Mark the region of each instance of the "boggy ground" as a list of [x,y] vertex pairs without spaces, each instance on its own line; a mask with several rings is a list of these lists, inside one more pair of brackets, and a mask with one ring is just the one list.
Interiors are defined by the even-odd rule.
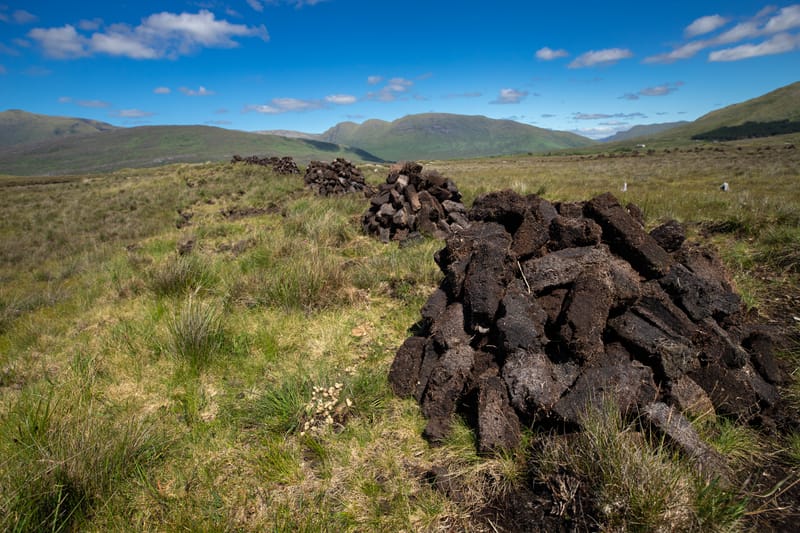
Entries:
[[[305,189],[301,176],[278,176],[261,167],[215,164],[174,166],[49,182],[1,178],[0,208],[15,215],[0,219],[0,515],[3,529],[106,530],[395,530],[677,530],[786,529],[796,521],[800,438],[795,421],[800,391],[793,382],[783,388],[774,430],[724,417],[692,419],[703,440],[724,456],[732,471],[732,484],[726,488],[697,478],[684,456],[608,406],[586,415],[583,433],[557,437],[564,428],[523,428],[518,449],[488,457],[477,456],[475,433],[457,416],[450,435],[436,448],[422,438],[425,422],[415,401],[394,397],[386,380],[393,357],[442,277],[432,258],[443,242],[427,239],[402,248],[361,234],[360,222],[369,201],[360,195],[324,199]],[[687,225],[690,239],[717,247],[748,312],[790,334],[779,359],[792,376],[798,367],[796,308],[800,214],[797,153],[777,146],[767,154],[747,145],[624,157],[554,156],[423,163],[455,181],[468,207],[479,194],[509,187],[521,193],[537,193],[552,202],[583,200],[609,191],[642,207],[647,230],[669,217]],[[361,169],[372,186],[384,181],[389,168],[369,165]],[[724,180],[732,185],[728,194],[717,189]]]

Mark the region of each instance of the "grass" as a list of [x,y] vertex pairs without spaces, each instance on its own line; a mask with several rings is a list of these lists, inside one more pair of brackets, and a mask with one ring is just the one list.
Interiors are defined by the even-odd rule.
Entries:
[[[58,180],[5,178],[0,207],[16,216],[0,218],[0,518],[3,530],[235,530],[240,531],[491,530],[482,515],[505,497],[530,487],[534,475],[571,486],[566,472],[588,490],[599,528],[729,530],[746,526],[750,503],[743,490],[730,490],[696,478],[685,461],[662,443],[645,437],[611,410],[592,415],[585,424],[591,430],[569,444],[560,437],[527,432],[519,451],[487,459],[475,454],[475,436],[461,420],[444,446],[432,448],[420,437],[425,423],[415,402],[393,397],[387,382],[387,369],[441,275],[431,257],[444,243],[429,239],[407,247],[384,245],[360,233],[359,218],[367,206],[364,197],[318,198],[305,191],[300,176],[278,176],[260,167],[205,164],[172,166]],[[649,227],[670,216],[685,223],[694,239],[705,233],[721,251],[751,309],[770,313],[776,298],[797,293],[796,247],[800,194],[795,185],[800,159],[794,150],[771,153],[731,149],[725,153],[708,150],[633,157],[555,156],[437,162],[425,165],[453,178],[469,203],[482,192],[509,187],[554,201],[585,199],[628,182],[628,192],[618,197],[643,206]],[[699,428],[705,439],[727,457],[735,474],[745,477],[755,464],[779,456],[796,471],[800,455],[794,433],[776,443],[737,422],[723,420]],[[259,208],[257,216],[229,219],[222,213],[231,208]],[[176,227],[177,211],[192,213],[189,226]],[[178,246],[193,238],[194,250],[180,256]],[[377,184],[386,174],[369,171],[366,177]],[[723,180],[732,184],[730,194],[716,189]],[[432,483],[430,472],[439,472],[442,483]],[[551,465],[537,475],[532,464]]]
[[171,335],[172,345],[177,355],[193,369],[200,370],[207,366],[215,356],[220,355],[227,344],[227,340],[221,313],[212,303],[198,301],[195,294],[189,296],[180,311],[172,317],[169,323],[169,331]]
[[127,480],[161,460],[169,447],[170,440],[154,420],[139,417],[114,408],[105,407],[82,391],[70,390],[77,398],[51,390],[25,392],[13,405],[2,421],[0,444],[4,457],[0,470],[3,488],[0,504],[0,527],[6,531],[25,531],[38,530],[69,531],[72,526],[86,520]]

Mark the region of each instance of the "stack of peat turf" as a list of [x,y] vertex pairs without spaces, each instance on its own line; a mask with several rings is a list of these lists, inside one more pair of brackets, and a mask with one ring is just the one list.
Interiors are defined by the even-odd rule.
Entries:
[[346,194],[359,192],[369,196],[372,188],[366,183],[360,170],[350,162],[342,158],[338,158],[329,164],[317,161],[312,161],[307,168],[304,179],[307,186],[322,196]]
[[255,156],[242,157],[238,155],[234,155],[231,160],[231,163],[240,163],[271,167],[277,174],[298,174],[301,172],[292,157],[288,156],[279,158],[274,156],[262,158]]
[[729,416],[769,424],[769,408],[779,400],[777,386],[787,378],[773,360],[772,335],[765,327],[746,325],[741,304],[714,252],[685,242],[681,225],[671,220],[648,234],[635,218],[609,192],[586,202],[553,204],[535,195],[523,197],[509,190],[479,196],[469,212],[470,226],[450,237],[434,258],[446,277],[422,308],[416,335],[408,338],[398,350],[388,377],[396,394],[417,399],[428,422],[423,435],[435,444],[450,433],[452,417],[458,412],[474,425],[481,454],[517,446],[521,424],[579,430],[585,410],[612,398],[624,412],[638,414],[644,422],[679,445],[707,473],[724,476],[721,457],[700,440],[683,413]]
[[423,171],[422,165],[412,162],[392,166],[385,183],[380,185],[376,194],[371,198],[370,207],[362,218],[362,227],[366,233],[377,236],[382,242],[402,241],[418,233],[423,233],[439,238],[445,238],[455,231],[466,228],[469,224],[466,215],[466,209],[461,202],[461,196],[454,182],[435,171]]

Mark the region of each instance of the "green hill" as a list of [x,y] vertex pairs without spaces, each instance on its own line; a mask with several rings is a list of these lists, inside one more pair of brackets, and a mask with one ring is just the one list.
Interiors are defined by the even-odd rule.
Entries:
[[482,116],[472,116],[438,113],[408,115],[392,122],[372,119],[359,125],[352,122],[341,123],[321,134],[320,138],[326,141],[358,147],[382,158],[392,160],[415,159],[444,159],[469,158],[546,151],[591,145],[593,141],[575,134],[543,129],[509,120],[492,119]]
[[95,134],[116,129],[114,125],[89,119],[68,117],[41,115],[18,110],[8,110],[0,113],[0,148],[10,146],[27,143],[38,142]]
[[143,126],[131,128],[119,128],[89,137],[77,136],[42,142],[0,148],[0,174],[27,175],[87,173],[104,172],[122,168],[133,168],[155,166],[167,163],[216,161],[229,159],[233,154],[292,156],[302,164],[314,159],[330,160],[340,156],[354,161],[380,161],[380,159],[362,150],[346,148],[332,143],[306,139],[296,139],[236,131],[206,126]]
[[786,120],[791,121],[800,120],[800,82],[796,82],[761,96],[711,112],[686,125],[677,127],[650,137],[651,139],[665,141],[689,141],[693,135],[701,135],[716,129],[742,125],[749,122],[758,123],[766,123]]
[[690,123],[686,121],[679,121],[677,122],[662,123],[642,125],[637,125],[626,131],[619,132],[612,136],[606,138],[600,139],[603,142],[608,142],[625,141],[642,137],[647,137]]

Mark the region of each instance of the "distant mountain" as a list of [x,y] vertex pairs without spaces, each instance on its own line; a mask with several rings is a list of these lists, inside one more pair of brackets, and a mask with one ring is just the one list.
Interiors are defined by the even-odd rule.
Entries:
[[0,174],[24,175],[69,174],[104,172],[122,168],[146,167],[178,162],[196,162],[228,160],[233,154],[292,156],[301,164],[313,160],[330,160],[341,157],[355,161],[382,161],[364,150],[346,148],[332,143],[307,139],[297,139],[229,130],[207,126],[141,126],[130,128],[120,128],[90,136],[74,136],[42,142],[0,148]]
[[674,128],[649,136],[650,139],[662,141],[689,141],[693,135],[701,135],[714,130],[742,125],[748,122],[759,123],[765,123],[781,121],[800,121],[800,82],[796,82],[758,97],[713,111],[688,124]]
[[680,121],[676,122],[662,123],[643,125],[638,125],[633,127],[628,130],[616,133],[615,135],[600,139],[601,142],[607,142],[624,141],[653,135],[673,128],[688,124],[688,121]]
[[427,113],[407,116],[392,122],[374,119],[358,124],[351,122],[340,123],[320,135],[321,140],[358,147],[386,160],[468,158],[547,151],[592,145],[595,141],[570,133],[543,129],[509,120],[492,119],[482,116],[472,116],[438,113]]
[[0,148],[20,144],[53,140],[77,136],[91,135],[116,129],[114,125],[89,119],[43,115],[31,113],[20,110],[8,110],[0,113]]

